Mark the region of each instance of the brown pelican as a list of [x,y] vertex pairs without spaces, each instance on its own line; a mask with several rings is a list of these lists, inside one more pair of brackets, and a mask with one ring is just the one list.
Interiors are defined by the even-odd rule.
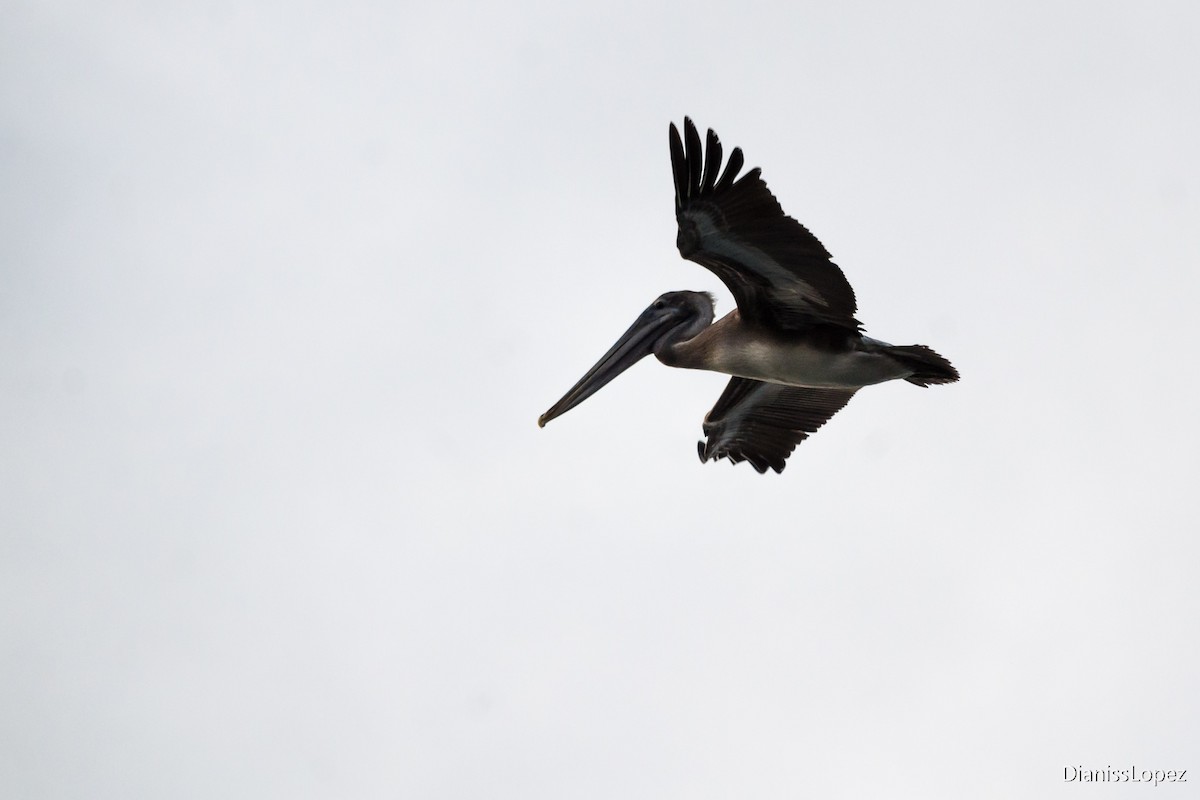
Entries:
[[667,366],[715,371],[734,376],[702,424],[706,440],[697,443],[701,461],[726,458],[735,463],[748,460],[761,474],[769,468],[781,473],[793,448],[830,419],[861,387],[900,378],[921,387],[958,381],[959,374],[949,361],[924,345],[895,346],[863,335],[852,288],[825,248],[801,223],[786,215],[755,167],[738,179],[744,160],[741,149],[734,148],[722,173],[722,143],[710,128],[703,154],[699,134],[690,119],[685,118],[683,139],[673,123],[669,131],[678,230],[677,247],[683,257],[703,265],[717,275],[733,294],[737,308],[714,324],[714,298],[705,292],[678,291],[662,294],[579,382],[539,418],[539,427],[575,407],[642,358],[652,353]]

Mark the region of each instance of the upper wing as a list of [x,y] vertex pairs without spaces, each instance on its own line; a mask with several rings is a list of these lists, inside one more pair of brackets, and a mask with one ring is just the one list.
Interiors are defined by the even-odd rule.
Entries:
[[677,246],[683,256],[712,270],[732,291],[743,320],[785,330],[803,329],[815,324],[831,324],[857,331],[862,327],[854,317],[857,305],[852,288],[825,248],[802,224],[785,214],[755,167],[738,180],[737,175],[745,162],[740,149],[735,147],[721,176],[722,147],[717,135],[709,128],[705,153],[701,152],[700,136],[691,120],[685,117],[683,141],[673,123],[670,127],[670,148],[675,187],[675,208],[679,228]]
[[734,462],[748,461],[762,474],[769,468],[782,473],[786,459],[798,444],[819,428],[848,402],[856,390],[794,387],[737,377],[733,377],[705,420],[702,428],[708,442],[697,442],[700,460],[727,458]]

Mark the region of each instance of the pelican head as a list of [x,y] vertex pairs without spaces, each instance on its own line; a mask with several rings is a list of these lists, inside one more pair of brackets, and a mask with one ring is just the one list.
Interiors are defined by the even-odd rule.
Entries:
[[539,427],[575,407],[641,359],[653,353],[662,360],[663,354],[673,346],[693,338],[712,323],[714,316],[714,300],[708,292],[674,291],[663,294],[652,303],[610,349],[563,397],[538,419]]

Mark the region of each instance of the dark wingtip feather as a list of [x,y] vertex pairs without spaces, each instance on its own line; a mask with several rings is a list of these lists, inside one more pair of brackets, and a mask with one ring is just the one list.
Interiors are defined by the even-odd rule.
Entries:
[[761,168],[755,167],[744,174],[744,175],[737,179],[736,183],[740,184],[744,182],[753,182],[761,177]]
[[701,182],[700,193],[703,195],[711,192],[716,182],[722,163],[722,147],[719,139],[715,132],[710,128],[707,133],[705,152],[704,172]]
[[688,171],[688,182],[685,197],[691,198],[698,194],[701,182],[703,159],[699,134],[695,126],[689,118],[685,118],[685,128],[684,132],[685,154]]
[[682,207],[686,195],[687,167],[683,143],[678,130],[672,121],[669,130],[669,141],[673,178],[675,186],[675,204],[677,213]]
[[744,164],[744,157],[740,147],[736,147],[732,150],[724,171],[713,190],[717,191],[722,190],[732,185]]

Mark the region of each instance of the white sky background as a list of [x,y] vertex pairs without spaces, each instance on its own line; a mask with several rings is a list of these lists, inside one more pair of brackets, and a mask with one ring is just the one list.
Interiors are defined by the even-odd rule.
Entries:
[[[808,3],[566,6],[560,3],[201,4],[6,2],[0,29],[0,796],[68,798],[313,797],[402,798],[1046,797],[1079,793],[1063,766],[1189,769],[1190,784],[1157,789],[1162,796],[1193,796],[1200,781],[1200,610],[1196,488],[1200,467],[1193,325],[1200,254],[1200,7],[1193,3]],[[923,391],[902,382],[868,389],[793,455],[782,477],[696,460],[695,440],[726,379],[644,363],[543,431],[534,423],[661,291],[714,289],[720,314],[732,307],[718,279],[676,254],[666,126],[687,114],[746,151],[786,208],[822,238],[855,287],[868,333],[897,343],[926,342],[955,361],[964,381]],[[1144,797],[1143,785],[1081,790]]]

